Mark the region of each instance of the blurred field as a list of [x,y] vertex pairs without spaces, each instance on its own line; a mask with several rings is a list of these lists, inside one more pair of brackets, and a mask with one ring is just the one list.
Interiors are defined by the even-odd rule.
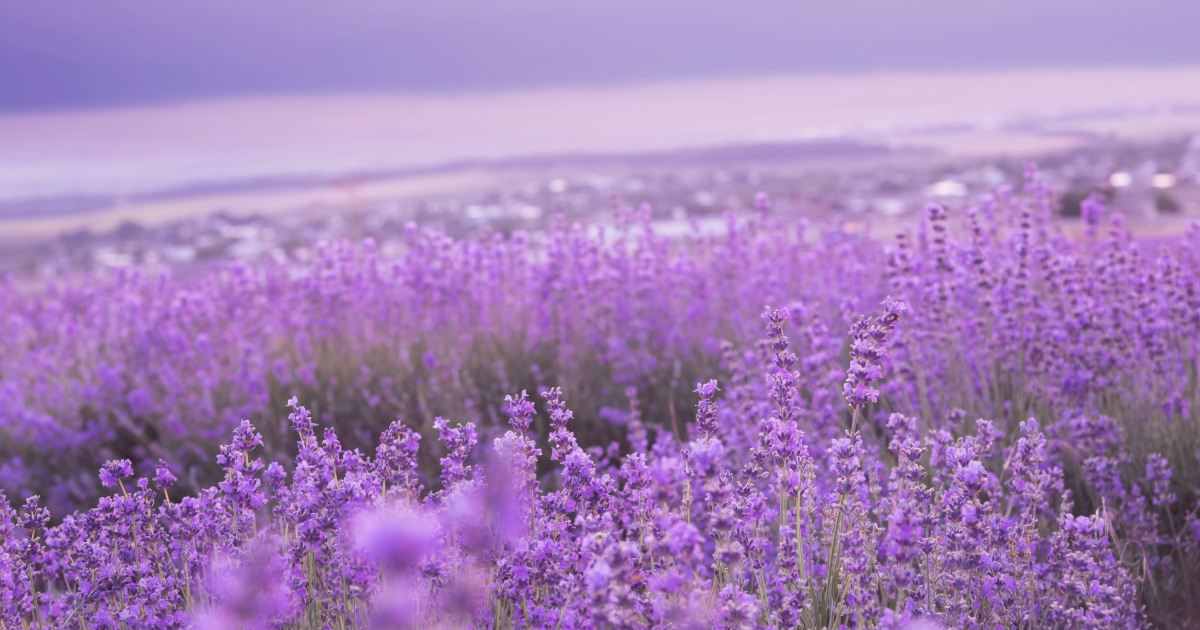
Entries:
[[[648,204],[667,233],[686,230],[688,216],[717,223],[722,210],[745,210],[756,190],[766,190],[778,199],[778,212],[890,234],[947,185],[950,205],[1020,179],[1023,160],[1038,160],[1056,195],[1078,195],[1106,183],[1110,172],[1128,171],[1133,184],[1114,199],[1134,234],[1174,234],[1200,212],[1200,145],[1189,139],[1200,130],[1200,67],[1164,69],[1050,70],[973,73],[897,73],[790,76],[482,93],[241,98],[98,110],[0,116],[0,271],[28,284],[96,268],[198,264],[208,260],[285,255],[341,238],[375,237],[385,248],[396,248],[408,221],[442,226],[452,236],[467,236],[483,230],[545,230],[556,207],[572,221],[608,222],[613,203]],[[1175,178],[1169,192],[1151,185],[1159,173]]]
[[352,202],[370,203],[382,200],[408,200],[430,196],[470,193],[495,183],[497,177],[480,171],[455,172],[420,175],[372,182],[350,188],[325,185],[298,185],[284,189],[248,190],[239,192],[178,194],[165,199],[151,199],[119,204],[99,211],[44,217],[23,217],[1,221],[0,242],[52,238],[57,235],[86,228],[98,232],[110,231],[124,224],[155,225],[223,212],[236,216],[276,216],[290,213],[303,215],[307,212],[320,212],[327,207]]
[[981,133],[992,152],[1062,145],[1064,136],[1118,133],[1143,136],[1195,127],[1200,99],[1200,67],[1162,69],[1049,70],[978,73],[909,73],[775,77],[646,84],[612,88],[552,89],[432,96],[344,96],[245,98],[117,109],[0,116],[0,200],[98,192],[126,193],[205,182],[281,176],[332,175],[547,154],[658,151],[736,143],[789,142],[836,137],[903,144],[924,141],[931,135],[954,138],[939,143],[971,147]]

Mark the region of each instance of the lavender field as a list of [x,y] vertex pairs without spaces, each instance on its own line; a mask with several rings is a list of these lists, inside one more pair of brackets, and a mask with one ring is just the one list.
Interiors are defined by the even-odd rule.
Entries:
[[618,208],[616,225],[580,225],[558,218],[549,230],[457,239],[411,223],[399,256],[383,255],[371,240],[324,245],[313,258],[218,263],[183,278],[118,270],[31,288],[8,281],[0,293],[0,628],[526,628],[565,629],[644,628],[1172,628],[1200,626],[1200,223],[1178,236],[1136,241],[1099,194],[1082,202],[1082,230],[1065,231],[1057,199],[1030,164],[1024,183],[951,208],[933,204],[894,237],[782,218],[763,193],[750,211],[726,214],[725,230],[657,235],[648,208]]

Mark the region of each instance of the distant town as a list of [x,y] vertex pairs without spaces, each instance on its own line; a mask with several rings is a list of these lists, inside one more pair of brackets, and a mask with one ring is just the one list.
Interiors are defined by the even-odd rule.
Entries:
[[[925,150],[893,148],[846,142],[819,142],[790,145],[759,145],[626,156],[562,157],[460,165],[429,172],[369,173],[326,181],[249,182],[166,192],[117,202],[137,205],[207,198],[211,207],[196,206],[176,219],[155,214],[144,222],[128,218],[103,229],[74,229],[55,235],[0,239],[0,273],[24,284],[69,279],[83,272],[125,269],[162,270],[182,275],[214,261],[248,259],[305,260],[320,243],[371,237],[384,256],[403,252],[405,233],[414,226],[439,229],[455,237],[525,230],[536,236],[560,213],[567,222],[612,223],[619,208],[649,208],[653,228],[665,235],[724,228],[726,211],[750,217],[755,193],[769,193],[774,216],[803,217],[848,232],[888,230],[932,201],[943,203],[953,212],[1002,184],[1021,185],[1024,158],[952,158]],[[1036,155],[1069,232],[1080,213],[1080,202],[1093,191],[1105,194],[1113,210],[1124,213],[1135,232],[1169,233],[1181,230],[1189,218],[1200,218],[1200,134],[1153,142],[1093,141],[1082,147]],[[31,216],[87,216],[89,199],[67,199],[0,205],[0,219],[12,221]],[[269,202],[284,195],[291,200],[291,208]],[[320,201],[301,204],[305,193]],[[437,180],[442,185],[421,187],[420,183]]]

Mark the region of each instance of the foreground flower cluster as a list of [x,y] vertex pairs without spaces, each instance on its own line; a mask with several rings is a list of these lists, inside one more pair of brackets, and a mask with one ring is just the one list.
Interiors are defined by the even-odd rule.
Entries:
[[[418,434],[396,422],[382,437],[374,458],[343,448],[332,429],[319,438],[308,411],[293,400],[290,421],[299,453],[290,472],[255,455],[263,437],[244,421],[217,458],[225,480],[195,496],[171,500],[174,474],[161,462],[153,479],[135,479],[129,461],[109,461],[99,473],[103,485],[119,490],[87,513],[68,515],[54,528],[36,496],[3,515],[0,618],[6,628],[269,628],[458,627],[491,628],[902,628],[917,620],[938,620],[957,628],[1144,628],[1137,578],[1119,561],[1114,516],[1107,507],[1078,516],[1036,419],[1022,421],[1011,439],[986,419],[956,437],[944,429],[921,434],[916,419],[897,413],[863,433],[890,335],[907,305],[888,299],[881,316],[860,318],[852,328],[851,361],[844,387],[852,425],[828,438],[802,431],[810,411],[796,386],[802,375],[783,328],[789,312],[768,309],[760,366],[731,357],[734,376],[720,405],[717,381],[697,384],[698,411],[683,443],[669,430],[646,430],[635,406],[627,413],[631,449],[582,450],[571,430],[573,416],[557,387],[542,392],[553,469],[538,476],[539,438],[529,432],[538,409],[525,393],[505,400],[511,429],[482,448],[474,424],[455,426],[439,418],[442,489],[426,494],[417,478]],[[1126,517],[1150,518],[1173,499],[1126,497]],[[1170,479],[1160,457],[1158,479]]]

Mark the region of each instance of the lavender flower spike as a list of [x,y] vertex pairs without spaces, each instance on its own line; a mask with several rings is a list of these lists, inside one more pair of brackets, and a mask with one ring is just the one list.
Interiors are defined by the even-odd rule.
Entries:
[[879,391],[871,385],[882,377],[882,369],[878,362],[887,356],[886,342],[897,321],[907,310],[906,303],[892,299],[890,296],[882,302],[886,314],[877,318],[861,317],[853,326],[850,331],[852,338],[849,367],[843,389],[843,393],[851,409],[858,411],[864,408],[868,402],[873,403],[878,401]]

